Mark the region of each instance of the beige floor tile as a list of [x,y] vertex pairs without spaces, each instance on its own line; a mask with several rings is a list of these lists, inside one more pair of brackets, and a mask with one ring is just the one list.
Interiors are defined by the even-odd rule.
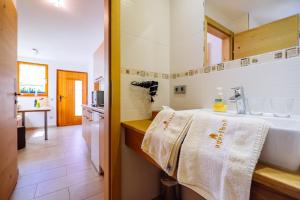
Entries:
[[21,165],[20,161],[19,164],[19,174],[20,176],[27,175],[40,172],[41,168],[41,165],[39,164],[27,164]]
[[37,197],[62,189],[66,188],[72,185],[79,184],[83,184],[95,179],[99,179],[100,178],[99,176],[94,169],[88,169],[84,171],[78,173],[70,174],[67,176],[48,181],[44,182],[38,184],[36,195]]
[[38,197],[51,193],[64,189],[67,189],[69,186],[68,178],[66,177],[60,177],[62,178],[57,178],[57,179],[44,182],[38,184],[36,193],[36,197]]
[[38,185],[30,185],[32,186],[28,186],[18,189],[15,190],[11,197],[11,200],[30,200],[34,198],[37,186]]
[[70,165],[65,166],[67,167],[67,174],[72,174],[80,172],[85,170],[90,169],[93,167],[92,163],[88,161],[83,161],[79,163],[75,163]]
[[65,161],[65,158],[61,158],[63,159],[59,159],[48,161],[44,161],[41,165],[41,171],[50,170],[57,168],[66,166],[67,165]]
[[35,199],[36,200],[68,200],[70,199],[69,195],[69,191],[68,189],[65,189],[55,192],[49,194]]
[[58,178],[63,177],[67,175],[67,168],[65,167],[60,167],[62,168],[57,168],[52,170],[46,171],[42,171],[38,173],[33,174],[20,177],[17,184],[17,188],[19,188],[30,185],[36,184],[47,181],[49,180]]
[[62,200],[69,199],[70,189],[72,187],[72,194],[81,198],[88,198],[93,196],[98,199],[101,194],[103,178],[99,176],[91,164],[89,151],[85,142],[82,136],[82,131],[81,126],[69,126],[71,127],[49,128],[49,140],[45,142],[42,128],[39,130],[31,130],[26,133],[27,144],[26,148],[18,152],[19,166],[20,176],[18,182],[17,187],[11,199],[22,200],[32,199],[35,198],[41,200]]
[[102,184],[103,186],[103,180],[101,179],[94,181],[86,183],[87,184],[82,184],[71,186],[69,190],[70,192],[70,199],[73,200],[81,200],[86,199],[93,196],[98,195],[103,193],[103,189]]
[[66,158],[56,160],[48,161],[43,162],[40,166],[40,170],[42,171],[49,170],[61,167],[65,167],[71,165],[87,163],[89,163],[91,162],[89,158],[86,156],[75,159],[69,158],[64,157]]

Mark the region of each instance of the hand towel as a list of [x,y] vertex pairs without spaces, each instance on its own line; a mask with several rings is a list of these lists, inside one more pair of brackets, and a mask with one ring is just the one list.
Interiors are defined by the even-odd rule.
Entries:
[[159,112],[147,130],[144,137],[141,148],[147,154],[169,175],[172,176],[177,168],[178,154],[183,140],[187,132],[191,122],[192,116],[195,111],[176,111],[169,108],[165,108]]
[[249,199],[252,176],[267,134],[270,126],[263,120],[244,117],[232,117],[220,116],[205,112],[198,112],[193,118],[190,128],[182,145],[179,160],[177,176],[179,183],[192,189],[208,200],[245,200]]

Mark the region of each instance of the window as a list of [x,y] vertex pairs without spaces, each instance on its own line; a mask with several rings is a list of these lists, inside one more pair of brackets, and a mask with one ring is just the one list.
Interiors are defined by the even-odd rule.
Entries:
[[205,63],[208,67],[209,66],[221,63],[232,59],[233,50],[232,45],[233,47],[233,37],[234,33],[209,17],[206,17],[206,45],[205,52],[206,56]]
[[82,116],[82,101],[83,97],[82,90],[83,92],[82,85],[82,80],[75,80],[75,116]]
[[19,93],[23,96],[36,96],[34,95],[43,96],[48,96],[48,65],[44,64],[40,64],[23,62],[18,62],[18,93]]

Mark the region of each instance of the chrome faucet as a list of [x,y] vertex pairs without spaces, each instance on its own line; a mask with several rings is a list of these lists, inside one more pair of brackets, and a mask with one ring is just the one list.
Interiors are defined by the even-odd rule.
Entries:
[[236,105],[237,113],[240,114],[246,114],[246,103],[245,99],[244,90],[242,86],[238,87],[235,87],[231,89],[234,91],[234,96],[233,96],[229,98],[229,102],[235,103]]

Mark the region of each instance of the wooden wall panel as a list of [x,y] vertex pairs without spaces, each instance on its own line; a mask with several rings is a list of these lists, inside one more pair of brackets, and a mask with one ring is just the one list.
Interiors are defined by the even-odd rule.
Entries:
[[273,22],[256,28],[251,30],[235,34],[234,39],[234,59],[237,59],[260,54],[281,49],[287,48],[298,45],[299,37],[299,15],[295,15],[290,17]]
[[121,144],[120,109],[120,68],[121,70],[120,52],[120,0],[104,0],[104,67],[104,130],[104,134],[103,138],[105,139],[104,146],[105,150],[104,154],[105,160],[104,166],[106,170],[104,176],[104,200],[121,200],[121,149],[120,151]]

